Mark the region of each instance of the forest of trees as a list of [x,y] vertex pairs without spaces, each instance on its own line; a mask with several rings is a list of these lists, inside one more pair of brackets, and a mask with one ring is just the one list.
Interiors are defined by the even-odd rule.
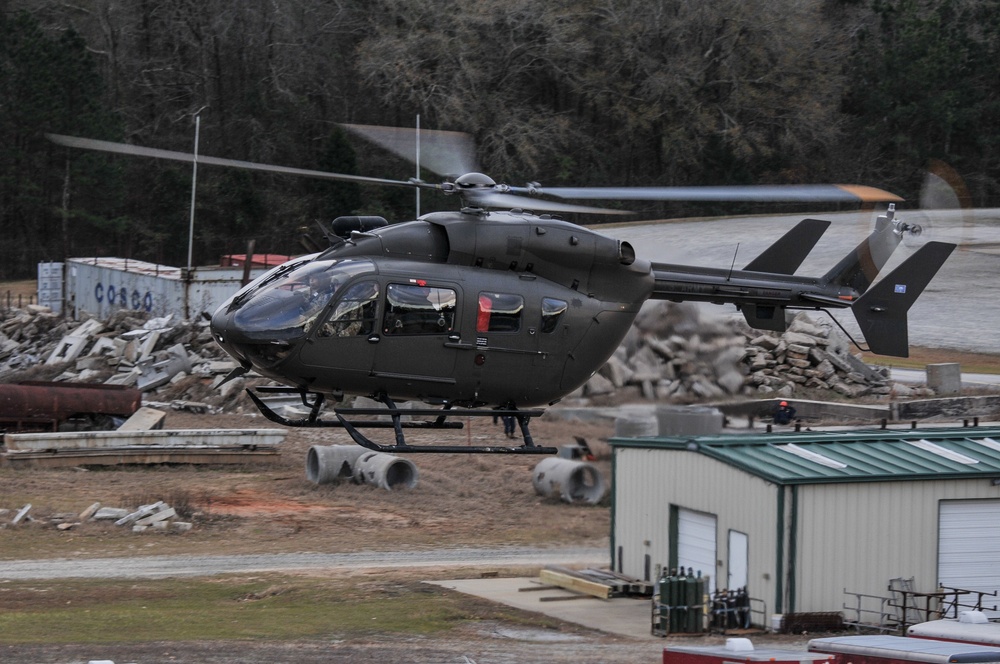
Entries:
[[[414,127],[465,131],[475,136],[483,171],[510,184],[653,185],[843,182],[876,185],[917,200],[924,169],[934,159],[962,178],[971,204],[1000,206],[1000,0],[550,0],[485,0],[457,5],[430,0],[76,0],[0,0],[0,278],[30,278],[38,261],[109,254],[182,266],[186,261],[191,189],[190,165],[72,150],[47,142],[48,131],[190,152],[199,116],[201,154],[305,168],[404,179],[413,175],[412,166],[343,134],[339,122]],[[343,214],[380,214],[393,221],[413,215],[413,194],[405,189],[351,185],[205,166],[198,171],[194,264],[212,264],[255,239],[257,251],[301,254],[300,231]],[[642,210],[645,216],[708,211],[675,203]],[[452,200],[430,200],[423,205],[455,206]]]

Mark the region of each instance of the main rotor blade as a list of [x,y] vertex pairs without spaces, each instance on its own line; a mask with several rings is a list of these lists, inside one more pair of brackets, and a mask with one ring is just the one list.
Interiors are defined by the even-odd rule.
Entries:
[[889,192],[875,188],[861,185],[819,185],[773,185],[662,187],[542,187],[533,188],[511,187],[513,192],[525,194],[543,194],[568,199],[638,200],[661,201],[746,202],[902,202],[902,198]]
[[469,203],[486,208],[519,208],[534,211],[541,211],[616,215],[625,215],[632,213],[628,211],[569,204],[552,201],[509,194],[492,192],[488,190],[482,191],[461,191]]
[[[469,134],[460,132],[420,129],[419,134],[419,165],[441,176],[460,176],[467,173],[480,171],[476,159],[474,141]],[[344,128],[380,146],[398,156],[411,162],[415,162],[417,157],[417,130],[406,128],[349,124],[341,124]]]
[[[431,188],[439,188],[438,186],[419,183],[295,168],[263,164],[252,162],[198,155],[197,162],[201,164],[240,168],[275,173],[368,184]],[[46,134],[47,138],[55,143],[69,147],[193,163],[196,159],[194,154],[84,138],[53,134]]]

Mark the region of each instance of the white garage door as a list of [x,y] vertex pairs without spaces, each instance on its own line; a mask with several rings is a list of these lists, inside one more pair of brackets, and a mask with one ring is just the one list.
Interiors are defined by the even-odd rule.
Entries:
[[696,575],[700,570],[702,576],[709,576],[709,592],[715,591],[716,585],[715,580],[716,560],[716,517],[713,515],[679,508],[678,513],[678,565],[686,569],[691,568]]
[[[989,592],[997,592],[1000,588],[1000,500],[974,500],[970,501],[941,501],[939,511],[938,584],[948,587]],[[983,602],[984,607],[998,604],[1000,597],[984,597]],[[1000,611],[990,611],[986,613],[992,618],[1000,618]],[[961,601],[968,603],[970,596],[966,595]],[[971,601],[975,601],[975,596],[971,596]]]

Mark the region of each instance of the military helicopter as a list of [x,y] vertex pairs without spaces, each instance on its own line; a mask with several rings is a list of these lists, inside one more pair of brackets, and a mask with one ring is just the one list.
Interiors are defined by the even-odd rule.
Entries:
[[[551,454],[556,449],[535,444],[528,427],[531,419],[585,383],[617,349],[646,300],[697,301],[735,305],[754,329],[785,331],[787,310],[851,308],[872,353],[908,356],[907,312],[956,245],[929,241],[877,283],[874,279],[904,237],[920,236],[922,229],[895,216],[896,195],[869,187],[836,185],[728,187],[601,187],[543,188],[536,182],[520,188],[501,184],[470,166],[466,135],[440,131],[439,139],[451,146],[424,167],[437,173],[461,173],[437,183],[395,180],[287,168],[51,134],[50,141],[72,147],[373,184],[438,190],[461,197],[460,210],[425,213],[415,220],[390,224],[381,217],[340,217],[324,228],[329,246],[274,268],[236,293],[213,314],[210,328],[217,343],[240,364],[230,377],[252,370],[281,384],[258,392],[296,392],[311,412],[296,421],[273,412],[252,389],[247,392],[266,418],[286,426],[342,427],[358,445],[378,451],[409,452]],[[578,205],[564,200],[732,200],[889,202],[870,235],[821,277],[794,275],[831,222],[805,218],[741,270],[657,263],[639,257],[630,244],[558,218],[551,213],[622,214],[621,210]],[[456,416],[495,417],[516,416],[524,444],[517,446],[409,445],[404,428],[461,428]],[[413,148],[398,129],[345,124],[347,129],[403,156]],[[334,407],[335,420],[319,416],[327,401],[341,402],[348,395],[371,396],[385,408]],[[393,428],[396,442],[382,445],[359,431],[367,427]],[[411,399],[434,407],[403,410],[396,403]],[[370,418],[388,414],[390,421]]]

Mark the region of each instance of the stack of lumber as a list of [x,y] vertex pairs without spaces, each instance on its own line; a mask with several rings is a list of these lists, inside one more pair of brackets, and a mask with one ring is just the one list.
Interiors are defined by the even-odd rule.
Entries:
[[644,581],[608,570],[590,569],[574,570],[558,566],[546,566],[539,574],[540,580],[545,583],[575,592],[603,599],[614,597],[634,596],[647,597],[652,596],[652,584]]

